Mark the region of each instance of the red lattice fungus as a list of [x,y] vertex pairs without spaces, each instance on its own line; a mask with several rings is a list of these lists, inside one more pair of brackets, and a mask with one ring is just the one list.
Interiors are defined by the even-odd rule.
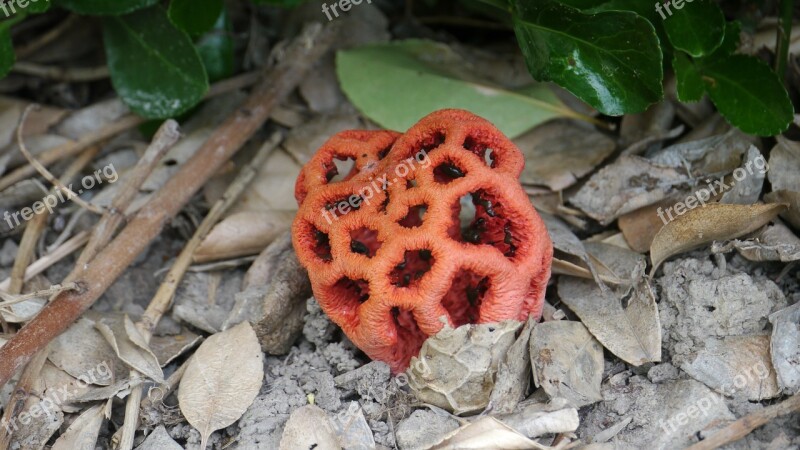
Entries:
[[[424,118],[404,134],[388,131],[344,131],[332,137],[302,169],[294,191],[300,207],[293,225],[293,241],[298,258],[308,270],[315,295],[322,308],[369,357],[387,362],[395,373],[405,369],[426,338],[442,329],[442,315],[454,326],[540,316],[552,258],[552,244],[543,223],[518,182],[525,161],[515,145],[487,121],[463,110],[439,110]],[[341,177],[335,161],[351,161],[352,169]],[[471,199],[470,218],[461,206],[461,199]]]

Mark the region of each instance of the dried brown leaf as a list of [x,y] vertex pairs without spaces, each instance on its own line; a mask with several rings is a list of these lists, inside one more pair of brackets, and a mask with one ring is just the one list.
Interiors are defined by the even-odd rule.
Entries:
[[651,275],[659,267],[662,262],[671,256],[678,254],[717,240],[724,240],[733,239],[751,233],[770,221],[786,208],[786,204],[763,204],[747,205],[709,204],[704,207],[695,208],[688,211],[663,227],[656,235],[651,245],[651,258],[652,264]]
[[95,326],[112,347],[120,359],[132,368],[158,383],[164,383],[163,373],[156,357],[151,351],[147,342],[127,315],[121,316],[117,315],[104,317],[95,322]]
[[262,385],[264,375],[263,356],[256,334],[248,322],[244,322],[227,330],[209,337],[198,349],[189,362],[185,373],[180,383],[178,398],[181,411],[191,425],[198,429],[202,437],[201,449],[205,449],[208,438],[212,432],[230,425],[240,418],[256,397]]

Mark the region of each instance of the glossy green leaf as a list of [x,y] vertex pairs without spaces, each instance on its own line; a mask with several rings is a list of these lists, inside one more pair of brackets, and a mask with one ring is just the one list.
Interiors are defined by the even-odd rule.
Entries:
[[127,15],[104,19],[104,37],[108,64],[113,85],[120,96],[131,109],[146,118],[163,118],[175,116],[197,104],[208,90],[208,80],[201,60],[189,36],[173,26],[160,5]]
[[678,51],[673,56],[673,69],[675,73],[678,99],[683,102],[694,102],[698,101],[703,97],[705,88],[701,76],[690,59],[685,53]]
[[168,11],[168,16],[175,26],[179,28],[193,36],[198,36],[212,28],[222,12],[223,6],[223,0],[171,0]]
[[208,77],[211,82],[230,77],[233,73],[234,69],[234,48],[233,39],[231,35],[231,24],[226,10],[224,8],[222,12],[211,30],[198,40],[196,44],[197,50],[206,69]]
[[721,45],[710,55],[702,59],[702,61],[709,62],[718,59],[727,57],[735,53],[738,49],[740,43],[741,23],[737,21],[730,22],[727,22],[725,28],[725,34]]
[[661,6],[661,3],[655,3],[665,9],[659,12],[664,19],[664,27],[671,43],[676,49],[682,50],[694,57],[699,57],[711,54],[722,42],[725,32],[725,18],[718,5],[710,0],[674,0]]
[[733,55],[701,66],[701,68],[706,90],[722,116],[732,124],[747,133],[763,136],[777,135],[787,129],[793,118],[793,107],[783,85],[775,73],[765,64],[755,57],[744,55]]
[[15,55],[9,29],[5,27],[0,26],[0,78],[4,77],[9,73],[15,62]]
[[554,81],[604,114],[617,115],[644,111],[648,106],[662,98],[662,54],[654,28],[647,20],[632,12],[611,11],[587,14],[577,9],[548,0],[516,0],[514,15],[514,28],[530,72],[538,81]]
[[80,14],[89,15],[119,15],[124,14],[148,7],[158,3],[158,0],[52,0],[56,5]]
[[517,136],[534,126],[552,118],[578,115],[563,105],[546,86],[541,85],[522,91],[511,91],[477,80],[468,78],[472,72],[466,62],[445,45],[423,40],[410,40],[367,46],[338,52],[336,62],[337,73],[343,90],[354,105],[365,115],[387,129],[404,131],[430,112],[444,108],[460,108],[469,110],[489,120],[510,137]]

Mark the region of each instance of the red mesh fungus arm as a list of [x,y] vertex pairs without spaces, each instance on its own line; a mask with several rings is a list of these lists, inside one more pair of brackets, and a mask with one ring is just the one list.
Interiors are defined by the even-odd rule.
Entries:
[[[406,369],[412,356],[416,356],[424,340],[442,328],[442,315],[455,327],[469,323],[488,323],[510,319],[525,320],[530,314],[540,318],[552,257],[552,245],[544,225],[517,180],[525,163],[517,147],[489,122],[467,111],[449,109],[431,113],[403,134],[389,131],[344,131],[330,138],[304,167],[297,180],[295,194],[300,207],[292,228],[293,242],[299,260],[307,268],[316,298],[327,315],[371,358],[387,362],[395,373]],[[334,160],[353,160],[353,169],[347,174],[339,175]],[[462,208],[462,198],[470,199],[475,208]]]

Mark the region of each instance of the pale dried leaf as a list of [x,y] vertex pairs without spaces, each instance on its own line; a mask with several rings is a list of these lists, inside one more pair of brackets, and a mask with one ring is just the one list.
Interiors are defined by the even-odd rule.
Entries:
[[568,400],[571,406],[578,408],[602,400],[600,389],[604,366],[602,347],[581,322],[561,321],[553,321],[537,325],[532,332],[530,343],[530,357],[533,368],[534,382],[538,387],[542,387],[550,398],[562,397]]
[[690,376],[724,395],[756,401],[777,397],[780,393],[775,372],[772,366],[770,355],[770,337],[766,335],[750,335],[748,336],[730,336],[723,338],[711,338],[704,342],[704,347],[695,353],[682,357],[676,356],[672,361]]
[[[363,448],[368,449],[375,448],[375,443],[372,431],[358,402],[352,400],[349,404],[346,410],[341,411],[331,419],[331,422],[339,444],[346,449],[350,449]],[[292,447],[287,447],[287,449],[294,448],[301,448],[300,446]]]
[[126,313],[123,317],[118,315],[102,317],[94,325],[112,347],[120,359],[132,368],[158,383],[164,383],[163,373],[157,359],[150,349],[148,344]]
[[560,398],[555,398],[547,403],[529,403],[512,414],[497,416],[500,421],[529,438],[537,437],[542,435],[574,432],[578,427],[580,423],[577,409],[569,405],[567,400]]
[[342,448],[338,443],[331,420],[323,410],[315,405],[305,405],[293,411],[285,425],[279,449],[284,450],[304,449],[337,450]]
[[[600,341],[603,346],[620,358],[629,363],[637,366],[649,362],[659,361],[661,357],[661,337],[658,310],[651,287],[643,275],[644,266],[642,261],[620,259],[617,266],[610,259],[606,266],[613,267],[621,274],[628,273],[624,278],[638,281],[634,286],[621,285],[612,290],[603,291],[592,281],[568,277],[561,277],[558,282],[558,292],[561,299],[581,320],[591,333]],[[624,270],[624,264],[629,264],[628,268]]]
[[764,200],[771,203],[780,203],[787,204],[790,206],[780,215],[785,219],[796,229],[800,230],[800,192],[794,191],[782,190],[780,191],[774,191],[769,193],[764,196]]
[[524,154],[526,163],[520,178],[520,183],[546,186],[555,191],[560,191],[576,183],[578,179],[587,174],[612,153],[615,148],[615,143],[611,138],[580,122],[569,120],[557,120],[548,122],[536,127],[527,133],[515,139],[514,142]]
[[[111,384],[116,379],[123,378],[128,370],[116,355],[114,350],[99,331],[95,328],[94,321],[89,318],[84,317],[79,319],[55,339],[50,345],[51,351],[48,358],[53,364],[76,379],[91,372],[96,371],[98,367],[109,367],[110,377],[99,377],[91,383],[104,386]],[[82,355],[77,359],[75,355]]]
[[690,181],[683,168],[658,164],[643,157],[633,156],[623,156],[594,174],[569,201],[590,216],[604,225],[608,225],[619,216],[662,200],[675,192],[675,186]]
[[135,448],[137,450],[183,450],[183,447],[181,446],[171,438],[163,425],[159,425],[153,432],[149,434],[142,444]]
[[179,387],[178,398],[181,411],[191,425],[198,429],[202,437],[201,448],[205,449],[208,438],[212,432],[230,425],[240,418],[254,400],[261,388],[264,375],[263,357],[257,337],[249,323],[244,322],[227,330],[211,336],[200,346],[191,359]]
[[433,446],[428,450],[482,450],[486,449],[501,450],[511,449],[524,450],[532,449],[541,450],[550,448],[533,441],[503,423],[492,417],[486,416],[472,423],[465,425],[450,433],[439,443]]
[[774,313],[769,316],[770,321],[773,325],[772,335],[770,343],[770,352],[773,366],[776,372],[778,385],[786,395],[793,395],[800,392],[800,302]]
[[87,409],[77,417],[65,432],[61,434],[54,444],[51,450],[94,450],[105,415],[106,404],[98,404]]
[[194,262],[204,262],[232,258],[259,253],[278,236],[290,228],[295,213],[284,211],[268,211],[264,212],[246,211],[228,215],[229,216],[215,226],[214,226],[195,252],[193,258]]
[[719,245],[715,243],[712,247],[712,253],[720,253],[735,249],[748,260],[757,262],[770,261],[790,262],[800,260],[800,239],[795,235],[782,223],[777,220],[773,224],[769,225],[753,239],[743,240],[734,240],[724,245]]
[[530,363],[529,342],[532,330],[535,325],[535,320],[531,315],[514,343],[507,352],[498,369],[495,383],[492,391],[487,409],[499,414],[512,412],[516,406],[524,397],[527,391],[530,377]]
[[744,156],[741,166],[733,171],[733,179],[729,183],[731,188],[722,195],[719,203],[749,205],[757,202],[761,194],[766,173],[768,168],[765,160],[762,154],[756,147],[751,145]]
[[791,191],[800,192],[800,158],[800,143],[798,142],[789,140],[782,136],[776,136],[777,142],[770,152],[768,177],[774,191],[786,190]]
[[671,256],[684,252],[711,242],[715,240],[724,240],[733,239],[751,233],[769,222],[781,212],[786,209],[786,205],[779,204],[732,205],[722,204],[709,204],[704,207],[700,207],[688,210],[685,214],[677,217],[662,228],[655,237],[651,246],[652,274],[661,263]]
[[203,337],[184,328],[180,334],[175,335],[153,336],[149,343],[150,348],[157,358],[159,364],[163,367],[195,346],[202,340]]

